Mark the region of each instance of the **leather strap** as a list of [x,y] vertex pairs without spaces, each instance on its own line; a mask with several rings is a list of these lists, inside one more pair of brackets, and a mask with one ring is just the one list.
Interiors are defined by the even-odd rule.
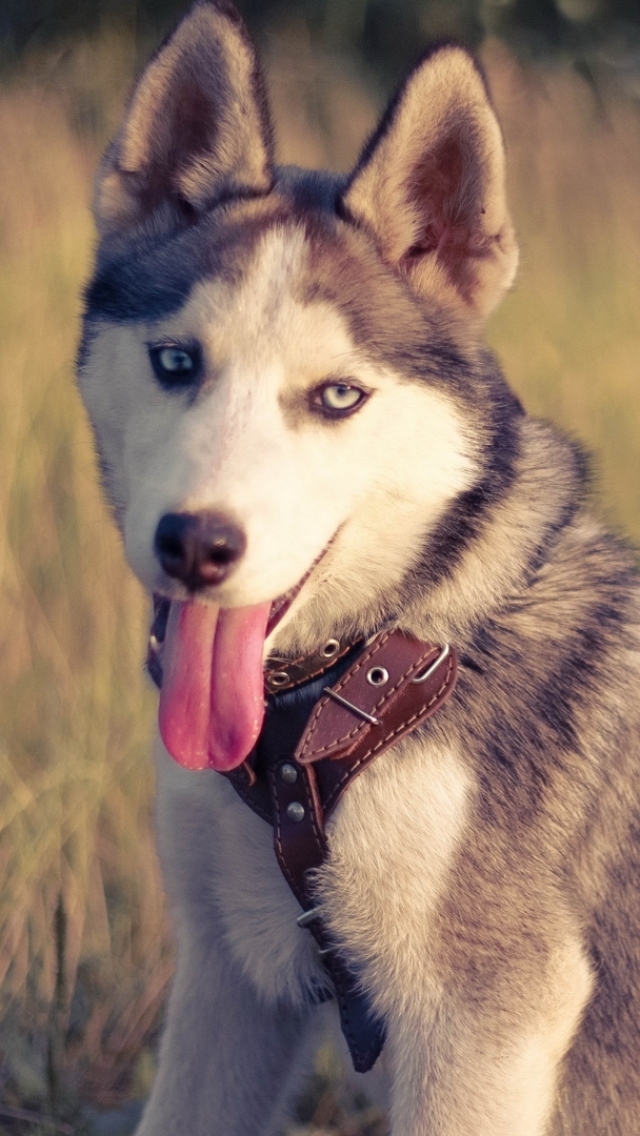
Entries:
[[[440,648],[397,631],[384,631],[362,646],[349,641],[329,640],[316,654],[295,660],[269,659],[265,668],[265,687],[268,697],[264,723],[255,750],[241,766],[225,774],[241,797],[260,817],[273,825],[275,853],[284,876],[302,908],[297,924],[314,935],[329,983],[312,993],[315,1002],[336,995],[343,1029],[356,1071],[365,1072],[373,1066],[384,1044],[385,1023],[373,1013],[355,970],[331,939],[320,910],[314,906],[313,885],[315,871],[323,864],[327,851],[325,822],[351,781],[380,754],[435,713],[453,692],[458,674],[454,648]],[[170,604],[166,599],[154,596],[154,617],[149,640],[147,667],[158,688],[162,683],[161,656]]]
[[332,943],[313,900],[313,872],[323,864],[327,849],[325,827],[327,818],[354,777],[395,742],[431,717],[453,692],[458,672],[455,650],[421,642],[397,630],[384,632],[334,666],[323,678],[270,701],[259,743],[245,765],[226,774],[243,800],[274,827],[274,848],[281,870],[303,910],[299,923],[314,935],[338,1001],[342,1025],[356,1071],[366,1071],[375,1063],[384,1042],[384,1024],[373,1015],[353,969]]
[[[264,664],[264,686],[266,695],[282,693],[322,674],[332,671],[337,661],[344,657],[360,640],[351,636],[344,636],[340,639],[336,638],[328,639],[316,652],[293,659],[280,656],[270,655]],[[154,616],[150,630],[147,649],[147,668],[151,677],[160,690],[162,683],[162,649],[165,639],[171,601],[154,593],[153,598]]]
[[277,694],[293,688],[332,669],[335,663],[352,649],[360,639],[345,637],[342,639],[332,638],[326,641],[318,651],[295,659],[291,659],[270,655],[264,666],[264,685],[267,694]]

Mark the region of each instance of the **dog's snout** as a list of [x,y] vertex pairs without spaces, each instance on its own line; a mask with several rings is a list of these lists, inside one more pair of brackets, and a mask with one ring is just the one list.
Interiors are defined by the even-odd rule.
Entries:
[[226,579],[245,550],[246,538],[239,527],[221,514],[210,512],[194,513],[168,513],[161,518],[156,531],[154,544],[156,554],[166,574],[181,581],[191,591],[196,591],[205,587],[219,584]]

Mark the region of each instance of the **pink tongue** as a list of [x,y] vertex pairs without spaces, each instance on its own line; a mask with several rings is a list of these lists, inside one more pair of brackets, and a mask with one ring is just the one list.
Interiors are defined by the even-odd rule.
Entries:
[[264,714],[262,654],[271,603],[236,609],[224,609],[196,603],[173,601],[170,609],[163,655],[163,679],[160,698],[159,723],[162,739],[171,756],[186,768],[197,770],[212,767],[219,771],[226,771],[242,763],[251,751],[259,734]]

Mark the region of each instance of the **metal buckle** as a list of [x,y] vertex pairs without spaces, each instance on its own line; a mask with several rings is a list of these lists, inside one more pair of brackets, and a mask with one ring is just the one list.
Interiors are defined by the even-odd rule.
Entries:
[[380,724],[380,720],[371,715],[348,701],[329,687],[325,687],[322,692],[356,716],[368,723],[376,726]]
[[424,682],[436,671],[443,661],[447,658],[450,653],[450,645],[446,644],[442,649],[435,661],[427,667],[425,671],[415,676],[412,680],[413,683],[418,684]]

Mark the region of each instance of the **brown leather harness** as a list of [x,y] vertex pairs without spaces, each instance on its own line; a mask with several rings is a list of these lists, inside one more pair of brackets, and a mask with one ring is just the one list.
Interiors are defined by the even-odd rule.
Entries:
[[[295,660],[269,660],[265,669],[267,704],[264,722],[256,747],[241,766],[225,774],[244,802],[273,827],[275,854],[284,877],[303,910],[296,922],[314,936],[328,981],[310,994],[317,1003],[336,995],[342,1027],[356,1071],[364,1072],[373,1066],[382,1048],[385,1034],[384,1022],[373,1013],[357,973],[339,946],[333,942],[314,900],[314,878],[327,857],[326,821],[352,780],[385,750],[429,719],[452,694],[457,678],[457,657],[453,647],[422,642],[398,630],[384,630],[362,645],[330,640],[318,654]],[[156,656],[149,670],[158,686],[161,682],[161,669]]]

